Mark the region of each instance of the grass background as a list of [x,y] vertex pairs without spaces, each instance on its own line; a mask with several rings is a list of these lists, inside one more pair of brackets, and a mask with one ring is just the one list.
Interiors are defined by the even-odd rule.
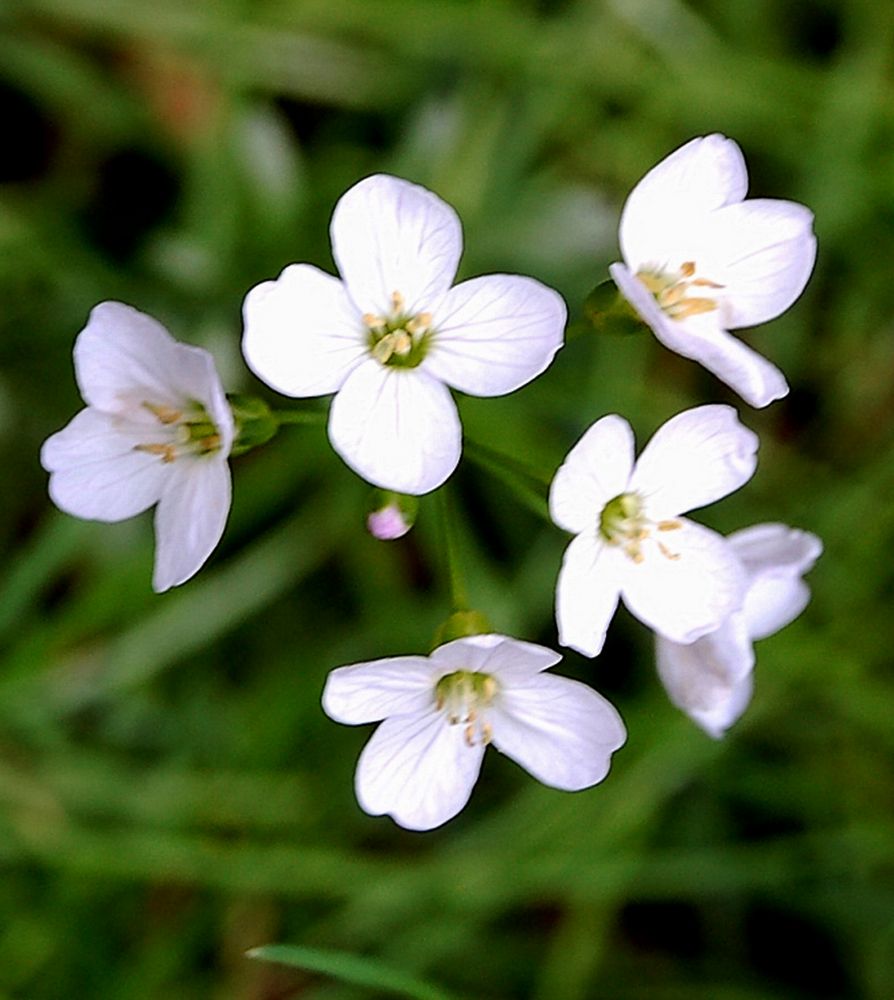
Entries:
[[[859,0],[496,0],[229,0],[5,0],[0,6],[0,446],[4,472],[0,532],[0,995],[19,998],[358,1000],[379,994],[315,973],[246,959],[246,950],[275,940],[372,956],[467,1000],[887,1000],[894,995],[894,892],[892,604],[894,351],[894,6]],[[508,760],[490,753],[470,806],[444,829],[418,836],[362,814],[352,798],[352,767],[368,733],[331,724],[318,707],[326,671],[341,663],[427,649],[450,603],[432,501],[423,501],[418,526],[403,542],[383,546],[362,530],[369,490],[333,456],[321,428],[294,428],[235,465],[235,502],[225,540],[201,575],[171,594],[152,594],[149,517],[109,527],[67,519],[49,504],[37,449],[80,405],[72,375],[70,346],[95,302],[118,298],[162,319],[176,336],[212,349],[230,390],[264,393],[238,357],[243,293],[294,260],[331,267],[327,222],[336,197],[367,172],[389,171],[432,187],[461,213],[467,242],[461,275],[501,270],[533,274],[560,289],[577,319],[583,298],[617,256],[617,216],[626,193],[646,169],[690,137],[715,130],[737,138],[747,155],[753,196],[799,199],[815,210],[820,252],[814,280],[791,312],[747,339],[782,365],[793,387],[788,399],[742,418],[762,435],[761,462],[754,481],[701,518],[722,531],[774,519],[818,532],[827,549],[811,578],[814,602],[797,623],[759,646],[756,700],[725,742],[710,741],[669,704],[655,676],[648,633],[622,612],[600,659],[567,656],[562,671],[590,682],[619,705],[630,735],[604,785],[573,796],[540,787]],[[459,401],[467,435],[551,471],[592,420],[614,410],[631,418],[642,440],[674,411],[705,401],[734,401],[719,383],[644,335],[575,337],[542,379],[508,399]],[[554,646],[553,586],[565,540],[502,483],[466,459],[452,483],[470,596],[499,630]]]

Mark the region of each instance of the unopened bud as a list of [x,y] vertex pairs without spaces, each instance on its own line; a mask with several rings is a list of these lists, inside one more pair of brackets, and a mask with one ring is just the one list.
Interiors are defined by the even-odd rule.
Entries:
[[380,540],[394,540],[406,534],[414,524],[418,508],[418,500],[414,497],[389,491],[377,491],[375,508],[367,515],[367,528],[372,536]]

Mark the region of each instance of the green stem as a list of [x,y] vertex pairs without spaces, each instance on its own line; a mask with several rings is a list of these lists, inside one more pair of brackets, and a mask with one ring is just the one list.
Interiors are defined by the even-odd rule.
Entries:
[[446,488],[442,488],[436,495],[438,500],[438,512],[441,523],[441,530],[453,611],[469,611],[469,604],[460,566],[459,549],[453,511]]
[[328,418],[326,413],[320,410],[271,410],[271,413],[279,426],[288,425],[320,425],[326,423]]
[[483,469],[505,484],[528,509],[547,522],[552,523],[549,513],[547,497],[543,495],[551,480],[546,475],[515,459],[485,446],[466,441],[464,448],[465,455]]

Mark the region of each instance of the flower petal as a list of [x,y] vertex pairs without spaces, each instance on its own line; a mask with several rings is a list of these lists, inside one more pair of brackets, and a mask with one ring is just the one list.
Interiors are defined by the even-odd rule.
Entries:
[[735,142],[718,133],[692,140],[672,153],[647,173],[632,190],[623,208],[619,228],[619,238],[625,263],[635,271],[649,263],[661,265],[676,258],[678,249],[695,223],[708,212],[741,201],[747,192],[747,171],[741,151]]
[[630,490],[642,494],[649,517],[657,521],[709,504],[729,494],[747,482],[756,469],[758,436],[740,423],[735,410],[728,405],[710,404],[683,411],[670,419],[655,432],[638,459],[630,481]]
[[[753,662],[753,651],[745,634],[745,647],[739,641],[744,628],[738,629],[735,637],[727,633],[726,625],[719,630],[688,645],[677,644],[656,635],[656,660],[659,675],[672,702],[710,735],[718,739],[742,715],[750,700],[753,686],[751,668],[745,665]],[[741,614],[732,617],[742,620]]]
[[231,503],[231,480],[229,467],[225,458],[219,453],[212,456],[179,458],[170,466],[171,472],[155,513],[156,552],[152,588],[157,592],[162,592],[191,578],[203,565],[219,542],[225,527]]
[[813,213],[803,205],[783,200],[754,199],[723,208],[710,217],[705,235],[706,255],[698,261],[700,270],[724,288],[718,294],[723,325],[728,329],[753,326],[775,318],[791,306],[801,294],[811,275],[816,258],[816,239],[812,231]]
[[641,542],[642,560],[637,562],[625,556],[619,560],[621,593],[624,603],[633,614],[657,632],[675,642],[689,643],[718,628],[727,617],[742,606],[746,589],[745,572],[734,550],[721,535],[682,517],[676,530],[651,536]]
[[727,700],[733,687],[754,668],[754,651],[742,613],[736,612],[724,621],[718,629],[689,644],[677,643],[656,635],[656,660],[658,673],[672,702],[687,713],[712,710]]
[[739,394],[750,405],[760,408],[786,395],[789,389],[784,376],[772,363],[720,327],[721,312],[715,311],[679,320],[672,319],[661,310],[654,297],[624,265],[614,263],[609,268],[612,278],[622,293],[664,346],[686,358],[696,361]]
[[602,649],[609,624],[617,606],[620,592],[620,566],[623,555],[620,550],[606,544],[598,537],[594,530],[574,538],[566,550],[558,578],[556,594],[556,614],[560,643],[590,657],[598,655]]
[[560,295],[534,279],[516,275],[497,274],[476,278],[457,285],[448,292],[432,318],[435,334],[424,364],[428,372],[457,389],[475,396],[496,396],[511,392],[535,378],[547,368],[562,345],[567,310]]
[[629,423],[620,416],[609,415],[595,422],[572,448],[552,481],[549,499],[550,513],[553,521],[568,532],[579,533],[597,527],[599,515],[605,504],[627,490],[634,463],[634,436]]
[[762,524],[731,534],[728,539],[744,564],[750,582],[743,609],[751,637],[756,640],[767,637],[789,624],[803,611],[810,599],[810,590],[800,577],[811,569],[822,551],[822,544],[818,536],[779,524]]
[[586,685],[567,678],[535,673],[524,683],[502,688],[490,712],[494,745],[546,785],[570,791],[579,790],[601,782],[608,772],[612,753],[623,745],[626,739],[626,730],[618,713],[608,701]]
[[295,264],[285,268],[276,280],[261,283],[248,292],[243,305],[244,331],[242,349],[247,363],[259,378],[278,391],[293,397],[317,396],[337,391],[350,373],[368,354],[361,316],[347,295],[344,284],[338,279],[308,264]]
[[330,413],[329,436],[333,447],[350,467],[374,485],[406,494],[424,494],[440,486],[456,468],[461,450],[461,424],[448,389],[421,369],[388,368],[370,359],[353,371],[333,401]]
[[364,748],[359,759],[355,779],[357,799],[362,809],[372,815],[390,814],[400,826],[413,830],[428,830],[443,824],[460,812],[467,802],[479,773],[484,751],[484,745],[467,746],[462,725],[449,725],[441,714],[427,710],[407,715],[393,716],[381,723]]
[[[155,319],[123,303],[103,302],[91,311],[86,327],[79,334],[74,347],[74,360],[78,384],[84,400],[93,407],[109,413],[125,413],[135,419],[145,403],[178,407],[197,401],[205,405],[218,428],[226,454],[232,439],[232,420],[211,355],[203,349],[177,342]],[[146,411],[146,422],[155,422],[153,415]]]
[[322,696],[322,706],[328,716],[338,722],[353,725],[378,721],[395,714],[404,715],[434,709],[435,687],[439,671],[428,658],[420,656],[399,656],[335,668],[329,673]]
[[561,655],[548,648],[494,633],[463,637],[441,645],[430,655],[431,662],[437,666],[440,676],[459,669],[494,674],[503,683],[515,683],[517,679],[526,678],[549,668],[561,660]]
[[403,295],[405,311],[409,314],[433,310],[453,281],[462,251],[461,222],[453,209],[433,193],[422,187],[389,175],[374,175],[359,182],[343,195],[335,207],[330,228],[333,254],[350,296],[361,313],[385,315],[391,312],[393,292]]
[[47,439],[41,450],[41,465],[50,472],[49,491],[51,499],[61,510],[76,517],[107,522],[116,522],[139,514],[157,502],[172,468],[155,456],[135,448],[146,441],[146,426],[88,407],[78,413],[67,426]]

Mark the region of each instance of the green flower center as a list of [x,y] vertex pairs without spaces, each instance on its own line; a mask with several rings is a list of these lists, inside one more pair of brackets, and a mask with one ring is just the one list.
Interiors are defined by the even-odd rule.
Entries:
[[413,368],[421,364],[428,351],[433,334],[431,313],[421,312],[414,315],[406,312],[404,297],[396,290],[392,295],[392,310],[387,316],[380,316],[369,313],[363,315],[363,322],[367,330],[368,344],[372,356],[384,366],[401,368]]
[[706,278],[695,277],[696,265],[694,261],[683,262],[678,273],[665,272],[647,268],[637,272],[636,277],[654,297],[661,308],[671,319],[680,320],[717,309],[718,305],[715,298],[688,294],[691,288],[719,289],[724,287]]
[[496,679],[490,674],[459,669],[438,679],[435,691],[437,711],[445,711],[449,724],[465,726],[464,734],[467,745],[472,747],[476,742],[486,745],[492,740],[492,729],[483,714],[492,703],[499,689]]
[[142,406],[155,417],[160,425],[158,434],[167,440],[137,444],[134,449],[158,456],[165,463],[171,463],[184,455],[208,455],[217,452],[221,446],[219,431],[202,405],[192,400],[187,408],[179,409],[162,404],[143,402]]
[[[646,517],[642,497],[636,493],[625,493],[617,496],[607,503],[600,514],[599,523],[599,533],[608,544],[622,547],[626,555],[638,564],[644,562],[643,543],[650,538],[653,526],[659,532],[671,532],[682,527],[680,520],[665,520],[653,522]],[[672,552],[663,541],[658,541],[657,546],[660,553],[669,559],[675,560],[679,558],[679,553]]]

